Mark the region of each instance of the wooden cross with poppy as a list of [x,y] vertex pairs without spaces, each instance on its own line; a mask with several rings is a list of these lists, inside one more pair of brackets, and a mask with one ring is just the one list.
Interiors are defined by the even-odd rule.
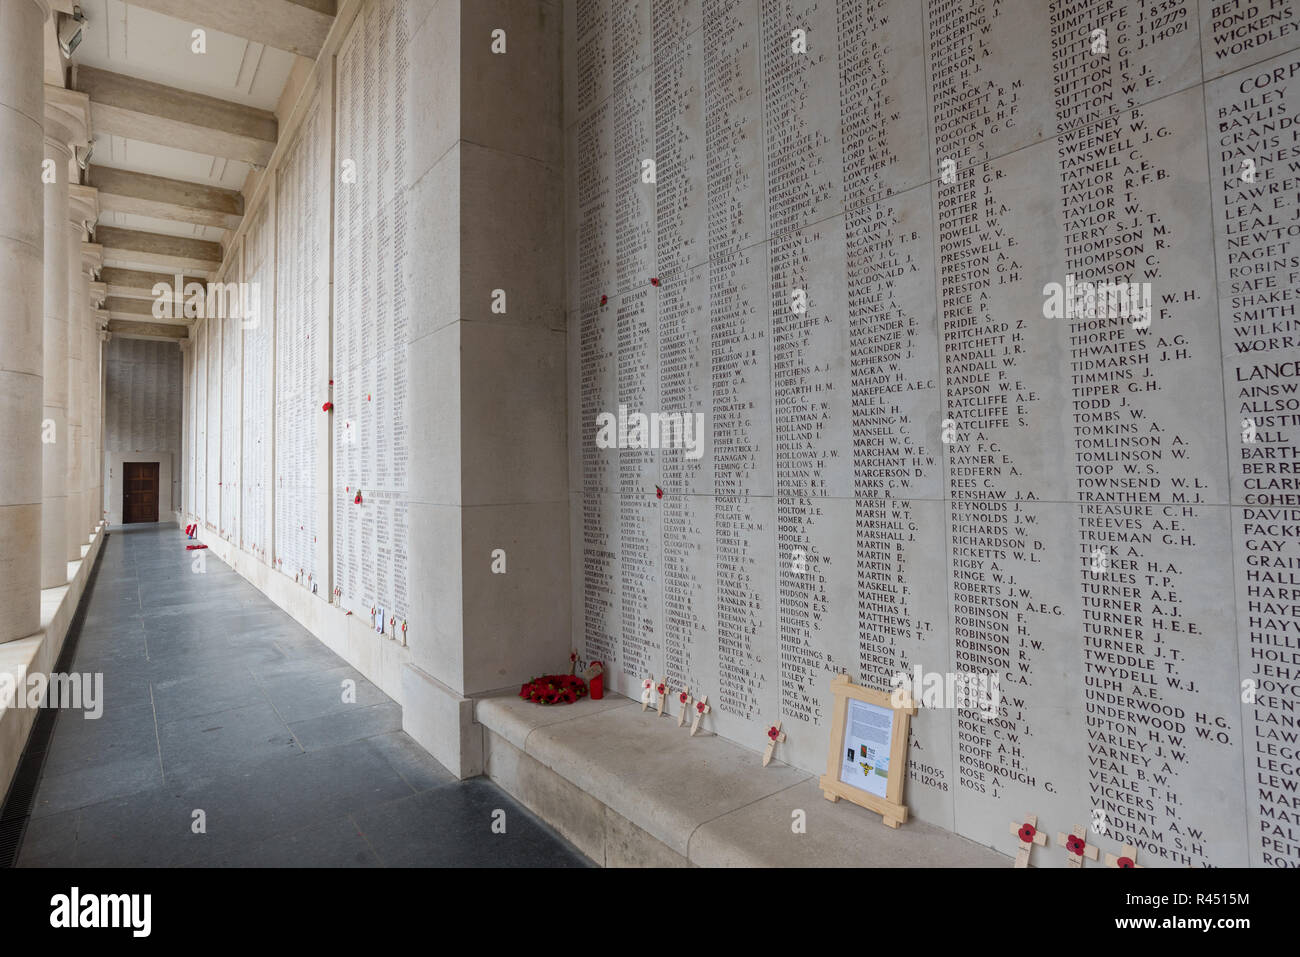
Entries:
[[762,763],[764,767],[768,766],[774,755],[775,748],[778,743],[783,743],[786,739],[786,734],[781,729],[782,722],[778,720],[776,724],[768,729],[767,734],[769,740],[764,755]]
[[643,713],[649,705],[653,691],[655,682],[653,678],[650,677],[643,680],[643,689],[641,697]]
[[1121,868],[1141,868],[1144,866],[1136,863],[1137,849],[1134,845],[1123,845],[1121,855],[1117,856],[1109,853],[1106,854],[1105,863],[1106,867]]
[[1015,860],[1015,868],[1028,868],[1031,850],[1034,845],[1045,846],[1047,842],[1047,835],[1037,829],[1037,815],[1026,815],[1024,822],[1020,824],[1012,822],[1010,826],[1010,833],[1018,836],[1020,841],[1020,847]]
[[679,716],[678,726],[683,727],[686,719],[688,708],[692,700],[688,687],[684,686],[679,693],[679,701],[681,706]]
[[707,695],[695,702],[695,715],[693,719],[690,732],[690,736],[694,736],[698,730],[703,716],[711,711],[711,706],[707,703]]
[[663,716],[667,696],[670,689],[665,677],[656,686],[656,692],[658,700],[657,711],[659,717]]
[[578,659],[576,649],[572,649],[569,657],[570,665],[570,675],[574,675],[576,672],[576,666]]
[[1097,846],[1086,844],[1086,828],[1082,826],[1076,826],[1069,835],[1058,832],[1057,843],[1067,848],[1068,867],[1075,868],[1081,868],[1085,857],[1094,861],[1098,860],[1099,852]]

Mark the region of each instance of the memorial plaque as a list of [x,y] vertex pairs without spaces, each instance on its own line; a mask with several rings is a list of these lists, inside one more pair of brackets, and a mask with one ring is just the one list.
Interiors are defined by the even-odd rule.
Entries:
[[195,340],[192,376],[194,399],[194,425],[191,444],[195,461],[192,511],[197,521],[203,522],[206,510],[208,481],[207,464],[207,410],[208,400],[207,377],[207,320],[199,320],[190,331]]
[[104,370],[108,401],[104,411],[104,449],[111,452],[168,451],[178,454],[181,444],[181,367],[180,354],[174,343],[144,340],[113,338],[105,349]]
[[[1296,176],[1300,163],[1300,128],[1293,115],[1300,96],[1300,54],[1292,52],[1211,81],[1206,88],[1211,194],[1216,241],[1219,322],[1222,342],[1232,561],[1214,563],[1235,581],[1237,636],[1249,859],[1252,866],[1295,866],[1300,857],[1300,768],[1295,761],[1300,693],[1294,680],[1300,663],[1300,359],[1300,324],[1295,313],[1300,287],[1300,204]],[[1216,739],[1228,729],[1207,729]]]
[[[1043,821],[1092,822],[1089,839],[1110,854],[1131,845],[1154,867],[1300,864],[1293,685],[1298,605],[1295,288],[1300,287],[1296,111],[1300,106],[1300,23],[1292,7],[1241,2],[974,0],[652,0],[612,3],[566,3],[566,130],[574,463],[575,644],[625,677],[613,687],[636,694],[644,674],[664,675],[711,699],[710,729],[745,743],[778,717],[789,737],[779,756],[813,773],[823,766],[830,676],[883,688],[902,676],[996,680],[993,699],[916,693],[905,800],[916,816],[1007,851],[1006,823],[1032,807]],[[705,454],[596,446],[597,417],[623,406],[706,417]],[[652,185],[636,174],[645,158],[655,160]]]
[[406,85],[408,81],[406,22],[400,3],[375,2],[353,28],[338,57],[337,148],[340,162],[349,161],[356,175],[343,178],[335,190],[335,283],[332,402],[333,450],[334,582],[341,605],[368,620],[376,608],[374,624],[391,637],[409,609],[407,577],[407,354],[409,307],[406,294]]
[[312,103],[280,170],[276,187],[277,263],[275,404],[274,567],[305,586],[316,577],[317,487],[322,452],[317,447],[315,428],[327,390],[328,374],[320,368],[318,343],[328,332],[329,210],[320,186],[330,180],[328,127],[317,96]]
[[216,532],[220,529],[221,509],[221,476],[222,460],[221,455],[222,427],[221,423],[222,403],[222,323],[218,317],[208,317],[205,324],[208,343],[206,377],[207,398],[206,449],[207,473],[206,502],[204,519],[207,529]]
[[271,455],[273,346],[275,331],[274,298],[274,224],[273,203],[264,203],[258,209],[244,238],[243,255],[245,280],[248,284],[246,307],[248,311],[243,324],[243,384],[242,393],[243,427],[241,442],[240,534],[242,547],[264,562],[271,561],[270,491],[272,487]]
[[[242,453],[241,441],[243,342],[243,320],[238,303],[227,302],[219,320],[223,331],[222,380],[222,470],[220,535],[228,541],[240,542],[241,457]],[[237,289],[243,275],[238,268],[233,268],[222,282],[234,284]]]

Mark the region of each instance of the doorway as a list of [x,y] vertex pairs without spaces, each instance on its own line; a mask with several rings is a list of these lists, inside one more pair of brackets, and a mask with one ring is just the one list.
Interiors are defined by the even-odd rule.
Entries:
[[156,523],[158,519],[159,477],[160,466],[158,462],[147,463],[129,462],[123,464],[123,524]]

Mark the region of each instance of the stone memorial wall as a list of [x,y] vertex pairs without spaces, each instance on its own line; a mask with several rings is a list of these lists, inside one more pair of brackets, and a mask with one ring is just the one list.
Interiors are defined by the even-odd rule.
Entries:
[[406,59],[407,21],[402,4],[380,0],[369,6],[341,47],[337,63],[337,153],[353,165],[335,192],[335,261],[333,363],[333,579],[340,605],[369,622],[376,631],[399,639],[410,608],[407,587],[407,350],[408,334],[406,206],[406,111],[410,70]]
[[352,26],[335,62],[317,78],[285,139],[284,155],[248,207],[246,225],[227,249],[221,274],[226,312],[195,321],[186,364],[185,510],[209,528],[326,602],[368,619],[383,636],[405,644],[401,627],[409,614],[407,540],[408,418],[407,414],[408,252],[406,200],[410,6],[406,0],[369,0]]
[[323,529],[317,505],[322,464],[328,457],[315,424],[320,421],[329,336],[330,152],[329,104],[322,108],[319,94],[308,107],[306,118],[277,176],[275,198],[277,256],[274,277],[276,292],[275,345],[274,484],[274,567],[304,585],[313,584],[325,569],[319,558]]
[[221,516],[221,485],[222,397],[222,336],[223,330],[220,317],[213,316],[206,319],[200,334],[206,339],[206,438],[207,480],[204,520],[206,527],[214,532],[218,529]]
[[206,432],[207,428],[207,349],[206,320],[199,320],[191,329],[192,344],[187,389],[190,396],[191,424],[189,435],[186,442],[187,455],[191,461],[192,483],[186,493],[189,510],[198,523],[206,524],[205,517],[208,485]]
[[[574,639],[584,658],[604,661],[615,689],[636,696],[648,675],[710,695],[712,730],[757,749],[778,718],[789,735],[778,756],[811,772],[825,770],[832,674],[884,689],[898,673],[997,677],[996,707],[938,699],[914,718],[906,799],[915,816],[1007,851],[1008,824],[1029,812],[1059,831],[1086,824],[1106,852],[1133,843],[1145,865],[1295,865],[1300,863],[1300,691],[1300,341],[1295,314],[1300,252],[1300,5],[1227,0],[567,0],[565,33],[571,403],[582,424],[570,441],[575,480]],[[679,414],[684,432],[640,432],[635,414]],[[606,413],[617,421],[612,448],[597,426]]]
[[242,547],[265,563],[269,561],[272,532],[270,517],[270,490],[272,486],[271,456],[273,353],[275,320],[274,299],[274,218],[269,204],[263,204],[256,211],[243,241],[243,267],[247,289],[247,303],[240,303],[244,311],[242,383],[242,429],[239,439],[240,531]]
[[[243,394],[242,382],[244,361],[244,318],[242,308],[228,308],[225,316],[219,319],[223,341],[221,389],[222,400],[221,467],[221,515],[219,533],[225,540],[237,543],[241,541],[242,481],[241,467],[242,445],[241,439],[243,422],[242,408]],[[242,273],[237,263],[224,278],[224,282],[239,284],[242,280]]]
[[105,452],[159,451],[164,450],[179,452],[181,445],[181,355],[175,343],[143,340],[111,339],[105,349],[106,402],[104,420]]

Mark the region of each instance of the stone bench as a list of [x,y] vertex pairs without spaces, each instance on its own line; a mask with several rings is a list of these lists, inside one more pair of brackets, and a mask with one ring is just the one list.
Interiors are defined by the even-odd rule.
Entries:
[[[606,866],[843,866],[1009,867],[1011,858],[937,827],[913,820],[898,829],[887,828],[876,815],[845,801],[832,803],[823,798],[816,776],[776,761],[762,768],[760,754],[702,730],[693,738],[671,718],[642,712],[640,703],[618,695],[561,706],[541,706],[504,694],[475,700],[475,718],[483,728],[485,772],[515,798],[546,821],[596,863]],[[793,833],[793,811],[806,811],[806,833]]]

